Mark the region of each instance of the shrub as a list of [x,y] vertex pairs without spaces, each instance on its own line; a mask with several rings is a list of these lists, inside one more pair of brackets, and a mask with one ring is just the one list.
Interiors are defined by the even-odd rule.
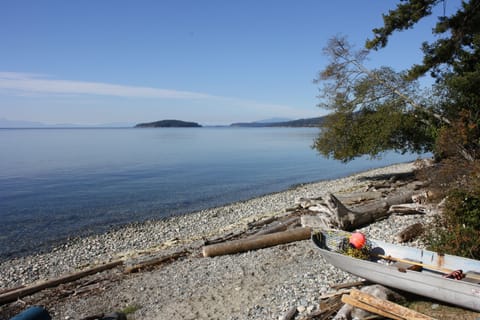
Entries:
[[458,160],[453,162],[452,159],[441,162],[436,168],[434,172],[430,171],[429,174],[432,188],[442,192],[446,199],[445,206],[442,215],[438,217],[427,233],[426,240],[431,250],[476,259],[480,259],[480,220],[480,190],[479,171],[480,165],[478,161],[468,162]]
[[436,223],[427,235],[427,241],[431,250],[439,252],[452,254],[476,259],[480,259],[480,242],[477,240],[480,239],[480,193],[463,189],[456,189],[449,192],[444,211],[442,215],[437,219]]

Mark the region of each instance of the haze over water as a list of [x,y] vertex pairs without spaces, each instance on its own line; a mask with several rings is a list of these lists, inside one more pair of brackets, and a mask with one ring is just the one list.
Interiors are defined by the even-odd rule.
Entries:
[[296,184],[340,177],[368,169],[417,159],[417,155],[388,154],[381,160],[358,159],[347,164],[323,158],[310,148],[319,129],[307,128],[227,128],[99,129],[0,129],[0,219],[2,226],[0,237],[0,260],[10,257],[48,248],[52,244],[73,236],[102,232],[119,225],[196,211],[287,189]]

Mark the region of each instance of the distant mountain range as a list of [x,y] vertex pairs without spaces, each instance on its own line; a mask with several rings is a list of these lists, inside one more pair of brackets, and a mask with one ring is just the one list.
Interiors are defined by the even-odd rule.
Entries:
[[229,126],[234,127],[318,127],[322,125],[326,117],[314,117],[316,118],[311,118],[292,120],[288,121],[270,122],[261,121],[241,123],[233,123]]
[[[164,120],[137,124],[121,122],[87,125],[71,124],[47,124],[39,122],[15,120],[0,118],[0,128],[120,128],[143,127],[202,127],[201,125],[195,122],[190,122],[178,120]],[[315,118],[311,118],[292,120],[284,118],[273,118],[251,122],[245,122],[233,123],[228,126],[233,127],[318,127],[323,124],[325,117],[317,117]]]
[[94,128],[98,127],[99,128],[132,127],[134,123],[127,123],[121,122],[98,124],[89,125],[69,124],[68,123],[62,124],[47,124],[40,122],[27,121],[15,120],[11,120],[3,118],[0,118],[0,128],[81,128],[90,127]]

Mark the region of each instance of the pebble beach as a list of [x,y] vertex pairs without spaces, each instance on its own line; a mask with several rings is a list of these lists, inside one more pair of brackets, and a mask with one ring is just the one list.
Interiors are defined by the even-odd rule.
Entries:
[[[257,221],[269,216],[285,213],[286,208],[291,208],[299,197],[312,198],[323,196],[329,193],[339,194],[363,188],[376,177],[387,174],[412,172],[414,163],[402,163],[357,174],[339,179],[299,185],[285,191],[191,214],[138,224],[133,224],[99,235],[73,239],[56,247],[49,252],[0,262],[0,290],[29,284],[42,279],[50,279],[89,266],[118,259],[130,261],[157,254],[163,255],[183,249],[190,251],[189,255],[148,271],[124,275],[119,267],[91,277],[103,277],[100,286],[83,294],[68,294],[61,298],[49,299],[50,291],[46,290],[23,299],[0,307],[0,319],[6,319],[12,307],[22,308],[31,303],[43,303],[54,319],[80,319],[99,313],[128,310],[128,319],[278,319],[294,306],[300,315],[307,314],[319,307],[319,296],[332,290],[329,285],[360,280],[326,263],[309,240],[302,241],[243,253],[207,258],[201,257],[201,248],[205,240],[243,229],[248,222]],[[386,219],[372,224],[360,230],[368,236],[390,242],[396,242],[395,235],[411,224],[427,219],[421,215],[392,216]],[[407,244],[421,246],[420,242]]]

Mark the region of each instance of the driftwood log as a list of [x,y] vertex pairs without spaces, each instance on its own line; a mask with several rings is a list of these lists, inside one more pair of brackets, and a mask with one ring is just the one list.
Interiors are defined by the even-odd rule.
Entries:
[[[341,294],[329,297],[326,301],[321,301],[320,304],[319,309],[312,312],[299,319],[302,320],[326,320],[331,318],[342,306],[341,298]],[[322,299],[322,297],[319,298]]]
[[205,246],[203,248],[203,257],[209,257],[242,252],[288,243],[296,241],[305,240],[309,239],[311,234],[311,228],[297,228],[282,232],[278,232],[271,234],[257,236],[216,244]]
[[420,214],[424,214],[428,212],[429,211],[426,205],[424,205],[416,203],[406,203],[404,204],[393,205],[388,209],[389,213],[394,213],[398,215]]
[[169,255],[158,257],[147,260],[129,267],[125,268],[124,273],[133,273],[138,272],[142,270],[151,268],[155,266],[176,260],[189,254],[188,250],[183,250]]
[[323,228],[333,228],[345,230],[353,230],[369,224],[378,220],[385,218],[390,214],[389,209],[392,205],[408,203],[412,203],[412,197],[415,191],[414,184],[410,187],[405,187],[395,193],[388,196],[361,206],[355,207],[351,209],[347,208],[337,197],[332,194],[328,194],[323,205],[317,205],[314,210],[323,222]]
[[111,269],[124,263],[122,260],[117,260],[107,263],[67,275],[54,279],[45,281],[14,290],[0,295],[0,304],[11,302],[28,295],[35,293],[44,289],[54,287],[60,284],[71,282],[90,275],[106,270]]
[[253,235],[253,236],[257,236],[274,233],[284,231],[288,229],[291,225],[299,224],[300,222],[300,217],[296,216],[295,216],[285,220],[287,221],[280,222],[272,226],[262,229]]

